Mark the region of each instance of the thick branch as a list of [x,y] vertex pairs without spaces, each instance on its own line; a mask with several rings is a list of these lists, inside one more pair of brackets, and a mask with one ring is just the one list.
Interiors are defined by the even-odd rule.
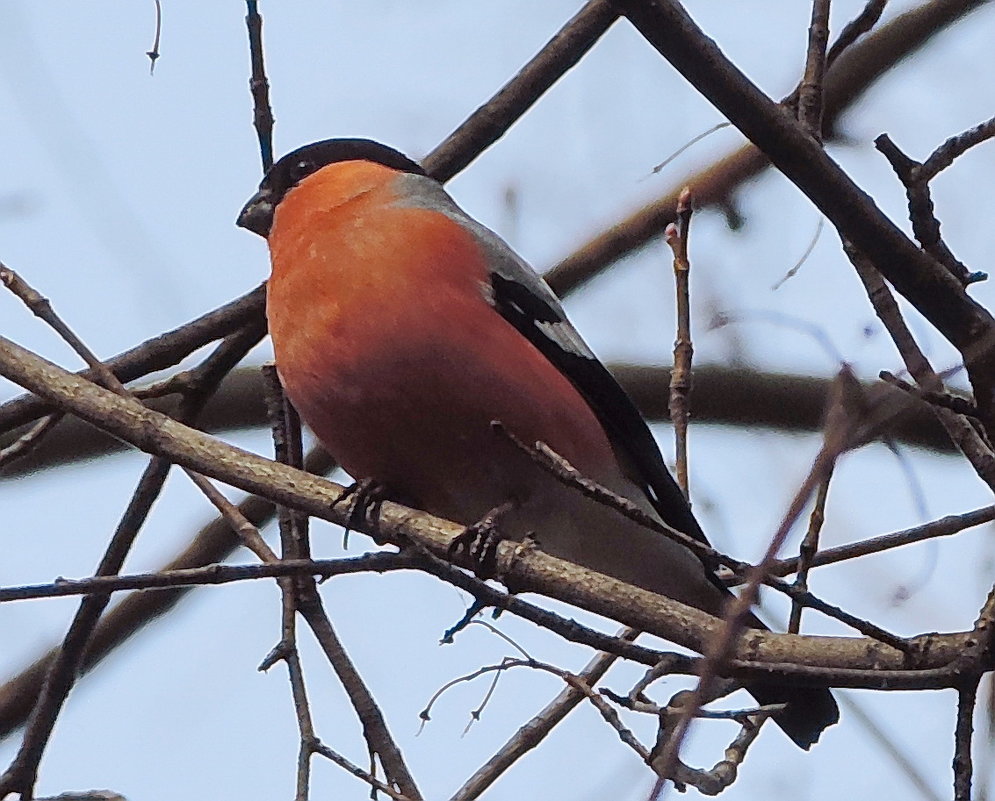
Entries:
[[[153,411],[129,398],[119,397],[44,360],[0,336],[0,374],[137,447],[237,487],[337,524],[346,524],[350,510],[334,506],[345,490],[336,484],[226,444]],[[827,681],[828,673],[813,672],[812,668],[828,668],[844,685],[887,687],[949,686],[957,678],[944,669],[960,656],[974,634],[925,635],[910,642],[918,657],[912,665],[899,651],[865,638],[828,638],[750,631],[741,635],[732,653],[731,674],[767,672],[804,683]],[[721,621],[701,611],[514,543],[503,543],[499,550],[499,576],[514,591],[533,591],[594,612],[701,652],[715,636]],[[453,539],[463,531],[463,527],[393,503],[382,504],[375,533],[400,545],[414,541],[436,555],[444,558]]]

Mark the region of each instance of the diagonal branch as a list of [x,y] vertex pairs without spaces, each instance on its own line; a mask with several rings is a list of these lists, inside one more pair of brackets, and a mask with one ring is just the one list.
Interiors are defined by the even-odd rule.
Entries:
[[792,116],[762,92],[724,56],[715,43],[700,30],[680,4],[671,0],[614,0],[616,4],[645,38],[772,161],[833,223],[842,239],[851,243],[962,353],[982,416],[989,420],[995,409],[995,320],[985,308],[968,296],[960,282],[908,238],[846,174]]
[[[140,448],[247,491],[262,494],[275,501],[339,525],[349,523],[349,509],[334,507],[345,489],[340,486],[223,443],[142,406],[138,401],[115,395],[48,362],[0,336],[0,374]],[[926,635],[908,641],[915,658],[912,663],[899,651],[866,638],[816,637],[749,631],[734,644],[730,674],[770,679],[772,671],[789,681],[824,684],[827,679],[848,686],[885,686],[889,687],[950,686],[954,678],[947,667],[963,654],[966,634]],[[572,604],[701,652],[715,636],[721,622],[706,613],[514,543],[503,543],[498,550],[499,574],[506,585],[535,592]],[[400,545],[413,540],[437,556],[445,556],[453,539],[463,532],[463,527],[386,501],[379,510],[376,533]],[[991,653],[977,656],[978,669],[990,669]]]
[[[727,205],[734,191],[771,165],[766,156],[751,143],[690,176],[683,177],[658,199],[602,231],[550,269],[545,277],[556,292],[562,296],[576,289],[631,251],[644,246],[674,221],[678,196],[682,186],[694,185],[698,208]],[[970,12],[987,4],[991,0],[932,0],[899,16],[842,53],[827,72],[824,88],[824,135],[828,136],[839,120],[840,116],[880,78],[902,60]],[[844,29],[841,39],[849,34]]]

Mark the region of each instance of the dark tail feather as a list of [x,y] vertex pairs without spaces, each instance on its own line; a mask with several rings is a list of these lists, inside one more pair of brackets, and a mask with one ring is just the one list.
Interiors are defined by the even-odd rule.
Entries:
[[824,729],[838,722],[839,718],[839,709],[830,691],[826,689],[802,687],[787,687],[783,685],[750,684],[747,689],[760,705],[784,703],[788,705],[784,710],[771,718],[800,748],[808,750],[819,738]]

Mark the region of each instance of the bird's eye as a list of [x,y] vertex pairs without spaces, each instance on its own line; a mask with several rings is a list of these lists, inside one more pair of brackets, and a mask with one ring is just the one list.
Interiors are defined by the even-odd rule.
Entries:
[[294,183],[298,182],[309,175],[312,171],[312,166],[310,161],[304,159],[295,163],[291,172],[291,177]]

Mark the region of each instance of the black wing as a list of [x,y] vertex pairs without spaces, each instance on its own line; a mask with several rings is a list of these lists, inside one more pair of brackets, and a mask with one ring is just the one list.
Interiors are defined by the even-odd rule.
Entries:
[[[492,279],[495,308],[565,375],[589,403],[614,445],[630,462],[635,471],[634,479],[639,483],[656,510],[667,524],[703,542],[708,542],[682,493],[666,467],[658,447],[646,423],[630,398],[600,361],[592,353],[566,318],[558,303],[554,306],[533,288],[499,272],[493,272]],[[541,281],[534,273],[529,276],[535,281]]]

